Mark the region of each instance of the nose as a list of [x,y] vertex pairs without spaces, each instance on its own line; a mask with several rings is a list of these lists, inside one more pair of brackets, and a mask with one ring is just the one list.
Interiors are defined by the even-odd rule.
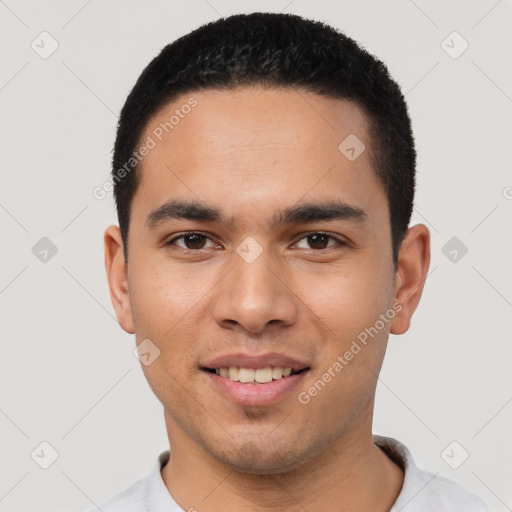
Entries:
[[286,282],[285,272],[279,271],[280,265],[273,264],[268,250],[263,252],[255,261],[248,263],[237,254],[233,254],[233,261],[229,262],[234,266],[219,284],[212,308],[215,321],[222,327],[230,329],[242,328],[253,334],[261,333],[269,324],[293,325],[297,317],[297,307],[298,299]]

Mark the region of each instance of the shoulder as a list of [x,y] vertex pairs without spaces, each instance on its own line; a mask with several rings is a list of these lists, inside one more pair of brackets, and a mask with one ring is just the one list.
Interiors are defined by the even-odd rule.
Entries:
[[489,509],[482,500],[451,480],[418,468],[415,463],[407,447],[395,439],[381,436],[374,435],[374,441],[386,454],[392,460],[404,470],[404,480],[401,491],[391,512],[402,510],[406,512],[429,512],[433,510],[437,512],[489,512]]
[[[421,470],[417,470],[417,476],[418,484],[423,484],[419,491],[417,498],[419,507],[418,510],[428,509],[450,512],[489,512],[489,509],[483,501],[478,497],[451,480],[429,472]],[[412,506],[410,510],[416,510]]]
[[96,512],[100,510],[103,512],[144,512],[146,511],[147,477],[139,480],[123,491],[95,507],[87,510],[86,512]]
[[106,501],[84,512],[87,512],[121,512],[145,512],[151,510],[181,510],[177,505],[166,488],[161,476],[160,470],[166,463],[169,459],[171,451],[167,450],[163,452],[154,460],[152,469],[150,473],[137,481],[121,492],[115,495]]

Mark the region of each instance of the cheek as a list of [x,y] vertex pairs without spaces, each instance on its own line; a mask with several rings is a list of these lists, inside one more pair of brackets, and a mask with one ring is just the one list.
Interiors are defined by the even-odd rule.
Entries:
[[362,261],[356,265],[346,265],[330,271],[323,275],[318,274],[314,276],[303,274],[298,284],[303,301],[319,320],[319,325],[325,329],[327,335],[337,335],[344,339],[357,334],[374,323],[389,306],[389,301],[392,296],[392,276],[376,262]]
[[133,267],[130,282],[130,295],[137,345],[149,338],[156,347],[157,358],[149,365],[142,364],[142,369],[150,386],[157,397],[168,402],[170,397],[181,396],[183,387],[192,377],[191,373],[196,371],[196,362],[197,346],[191,334],[196,331],[194,318],[196,309],[201,307],[201,298],[205,293],[206,283],[201,286],[195,285],[174,269],[164,265],[159,268],[148,263],[137,268]]
[[158,356],[150,365],[141,365],[142,369],[150,387],[159,400],[173,409],[186,407],[188,393],[193,393],[194,380],[193,373],[197,372],[196,364],[197,348],[193,334],[197,323],[194,319],[196,309],[201,307],[201,297],[205,295],[206,283],[201,286],[195,285],[183,274],[167,265],[158,266],[148,264],[136,269],[134,265],[132,279],[130,284],[132,309],[138,345],[147,338],[157,346]]
[[184,272],[169,263],[150,264],[148,257],[145,264],[133,266],[129,279],[130,298],[136,331],[137,335],[147,337],[151,334],[160,338],[170,333],[170,330],[179,329],[182,322],[198,303],[207,289],[207,284],[203,276],[195,275],[190,272]]
[[[312,311],[323,348],[319,363],[314,374],[303,390],[302,398],[309,401],[303,410],[311,412],[311,416],[323,416],[324,428],[328,430],[346,423],[349,416],[354,416],[365,407],[369,410],[375,388],[377,375],[384,357],[390,321],[382,321],[380,315],[388,310],[392,287],[388,270],[378,267],[376,262],[361,262],[360,270],[354,265],[327,277],[315,279],[315,287],[311,287],[311,281],[304,278],[303,286],[305,302]],[[324,413],[325,409],[332,412],[327,418]]]

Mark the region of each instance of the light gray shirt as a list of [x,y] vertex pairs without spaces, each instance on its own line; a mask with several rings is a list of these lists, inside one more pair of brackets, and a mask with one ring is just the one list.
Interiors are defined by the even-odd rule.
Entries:
[[[488,507],[477,497],[450,480],[419,469],[415,464],[410,453],[406,447],[395,439],[374,435],[374,442],[387,454],[389,458],[402,467],[405,476],[401,491],[390,512],[489,512]],[[87,512],[144,512],[183,512],[182,508],[178,505],[166,487],[161,475],[161,468],[168,462],[170,455],[170,451],[166,450],[159,455],[149,475],[135,483],[122,492],[97,507],[88,510]]]

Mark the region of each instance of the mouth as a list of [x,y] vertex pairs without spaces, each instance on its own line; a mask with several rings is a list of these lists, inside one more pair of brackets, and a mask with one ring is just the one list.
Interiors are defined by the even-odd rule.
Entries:
[[232,403],[245,406],[268,406],[290,396],[292,391],[298,387],[305,377],[311,370],[310,366],[296,359],[276,353],[267,353],[257,356],[242,354],[234,354],[218,357],[200,366],[200,370],[204,373],[214,390]]
[[285,368],[276,366],[274,367],[269,366],[262,368],[249,368],[230,366],[231,367],[209,368],[201,368],[202,370],[232,381],[250,384],[260,385],[269,383],[273,381],[278,380],[302,373],[309,370],[309,366],[301,369],[294,369],[290,367]]

